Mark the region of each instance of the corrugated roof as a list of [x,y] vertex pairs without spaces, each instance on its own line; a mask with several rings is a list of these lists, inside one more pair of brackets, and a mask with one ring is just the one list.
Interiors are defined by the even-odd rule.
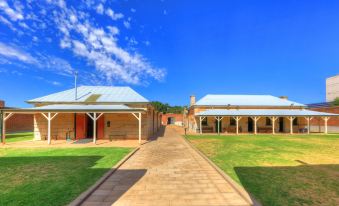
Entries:
[[208,110],[197,113],[196,116],[339,116],[339,114],[327,113],[308,110],[302,109],[303,110],[293,109],[228,109],[230,110],[225,109],[221,110],[222,109],[215,109],[211,110]]
[[15,111],[19,111],[17,112],[24,111],[28,111],[26,112],[35,111],[41,111],[43,112],[52,111],[56,112],[61,111],[70,111],[74,112],[81,111],[88,112],[103,111],[110,112],[119,111],[125,111],[129,112],[136,111],[144,111],[144,109],[140,108],[132,108],[125,105],[86,105],[82,104],[78,105],[74,104],[56,104],[52,105],[49,105],[37,107],[29,108],[13,108],[8,110]]
[[56,93],[34,99],[27,101],[29,103],[50,102],[59,103],[66,102],[64,103],[76,102],[80,102],[78,103],[84,102],[89,103],[85,101],[92,95],[100,95],[95,102],[98,103],[102,102],[105,103],[140,103],[149,102],[148,100],[129,87],[123,87],[101,86],[81,86],[77,88],[77,98],[75,101],[75,88]]
[[269,95],[213,95],[209,94],[204,97],[198,101],[197,101],[195,105],[204,106],[229,106],[227,105],[234,106],[292,106],[290,105],[297,106],[304,106],[306,105],[302,104],[284,99],[283,99]]

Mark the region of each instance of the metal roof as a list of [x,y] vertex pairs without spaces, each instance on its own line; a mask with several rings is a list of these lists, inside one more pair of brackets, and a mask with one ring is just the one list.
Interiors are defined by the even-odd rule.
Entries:
[[[77,88],[77,99],[75,99],[75,88],[56,93],[34,99],[26,101],[29,103],[72,103],[130,103],[144,103],[149,102],[148,100],[129,87],[123,87],[101,86],[81,86]],[[88,98],[96,94],[98,98]],[[94,99],[94,102],[91,102],[91,99]]]
[[229,106],[227,105],[234,106],[300,106],[304,107],[306,105],[276,97],[269,95],[214,95],[210,94],[205,96],[201,99],[197,101],[195,105],[202,106]]
[[125,105],[86,105],[64,104],[56,104],[54,105],[49,105],[37,107],[27,108],[16,108],[4,109],[4,111],[9,112],[74,112],[107,112],[105,113],[114,112],[141,112],[146,111],[142,108],[132,108]]
[[339,114],[327,113],[308,110],[302,109],[301,110],[297,109],[228,109],[230,110],[225,109],[221,110],[222,109],[215,109],[211,110],[208,110],[197,113],[196,116],[339,116]]

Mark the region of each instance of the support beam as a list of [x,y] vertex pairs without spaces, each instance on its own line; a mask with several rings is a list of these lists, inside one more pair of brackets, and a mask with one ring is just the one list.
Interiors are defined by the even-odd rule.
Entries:
[[6,140],[6,127],[5,129],[6,124],[6,120],[8,120],[12,115],[13,117],[14,113],[8,113],[8,114],[5,112],[3,112],[2,115],[2,132],[1,130],[2,136],[2,143],[5,144]]
[[51,114],[52,113],[48,112],[47,115],[43,113],[40,113],[47,119],[48,123],[48,132],[47,130],[48,134],[47,133],[48,141],[49,146],[51,143],[51,123],[52,119],[54,119],[57,115],[59,113],[55,113],[52,117]]
[[259,117],[253,116],[255,117],[250,117],[253,119],[254,123],[254,134],[257,134],[257,121],[261,118]]
[[241,118],[242,117],[236,116],[234,117],[233,117],[236,121],[236,133],[238,136],[239,132],[239,122]]
[[218,117],[220,116],[214,118],[217,120],[217,127],[218,135],[220,135],[220,121],[224,118],[222,117]]
[[290,120],[290,134],[293,134],[293,120],[297,117],[291,117],[293,116],[287,118]]
[[141,113],[136,113],[139,115],[137,115],[134,113],[131,114],[137,119],[139,124],[138,125],[138,131],[139,129],[138,134],[138,139],[140,145],[141,143],[141,136],[142,128],[141,130],[142,122],[142,118]]
[[99,116],[98,113],[94,112],[93,115],[93,117],[90,113],[86,113],[93,121],[93,141],[94,145],[96,142],[97,136],[96,121],[105,113],[99,113]]
[[310,121],[314,118],[312,117],[305,117],[305,118],[307,122],[307,133],[310,134]]
[[200,128],[199,126],[200,132],[201,135],[202,133],[202,121],[207,117],[204,117],[200,116],[199,118],[200,122],[199,120]]
[[322,118],[324,121],[324,134],[328,134],[328,119],[329,121],[330,117],[322,117]]
[[277,117],[270,117],[270,118],[272,122],[272,134],[275,134],[275,121],[279,118]]

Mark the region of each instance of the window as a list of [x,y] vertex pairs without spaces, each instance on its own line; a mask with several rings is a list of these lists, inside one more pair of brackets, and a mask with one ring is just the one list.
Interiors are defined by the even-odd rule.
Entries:
[[235,126],[236,125],[236,121],[232,116],[230,119],[230,124],[231,126]]
[[110,121],[107,121],[107,127],[110,127]]
[[207,117],[205,117],[202,121],[202,126],[208,126],[208,124]]
[[295,118],[293,121],[293,125],[296,126],[298,125],[298,118]]
[[271,119],[268,117],[266,117],[266,126],[271,126],[272,124]]

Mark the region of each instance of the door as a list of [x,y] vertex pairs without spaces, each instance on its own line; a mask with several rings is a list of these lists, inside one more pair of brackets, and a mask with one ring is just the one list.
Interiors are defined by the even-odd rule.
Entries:
[[283,117],[279,117],[279,132],[284,132],[284,118]]
[[219,121],[219,132],[218,131],[218,122],[216,119],[215,122],[215,131],[216,133],[221,133],[222,131],[222,120]]
[[100,139],[104,139],[104,113],[97,121],[97,138]]
[[87,129],[86,116],[88,115],[84,114],[76,114],[76,139],[81,139],[86,138],[87,135],[86,134]]
[[248,132],[253,132],[254,128],[253,123],[254,125],[253,119],[249,117],[248,118]]

